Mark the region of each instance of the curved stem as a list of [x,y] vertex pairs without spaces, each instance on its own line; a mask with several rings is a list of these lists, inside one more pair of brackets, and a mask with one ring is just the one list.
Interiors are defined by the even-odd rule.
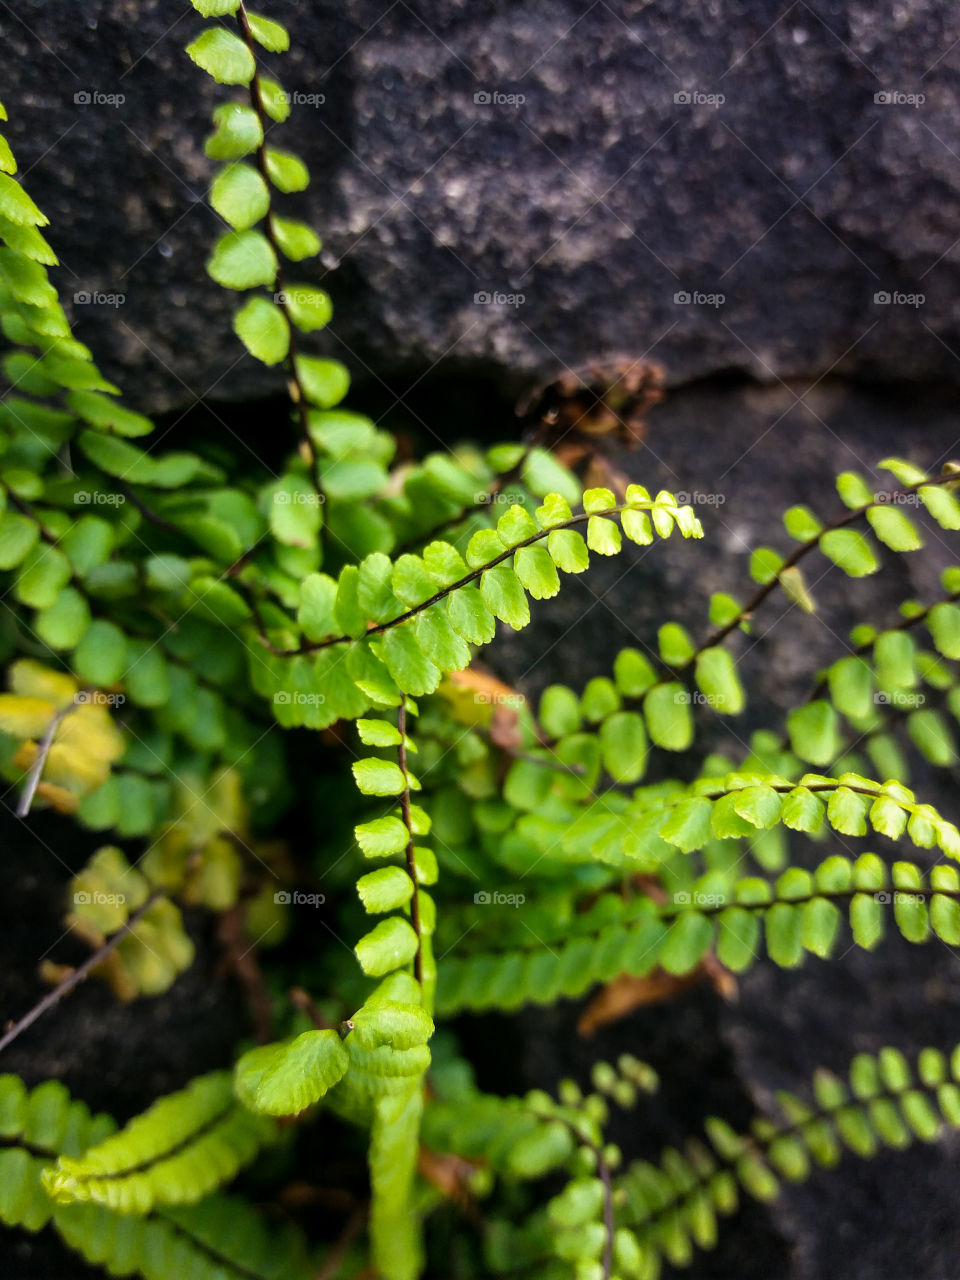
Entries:
[[6,1048],[46,1012],[57,1004],[66,995],[87,978],[92,970],[97,967],[136,926],[158,900],[166,896],[165,890],[155,888],[140,907],[128,917],[127,921],[78,967],[67,976],[7,1031],[0,1041],[0,1053]]

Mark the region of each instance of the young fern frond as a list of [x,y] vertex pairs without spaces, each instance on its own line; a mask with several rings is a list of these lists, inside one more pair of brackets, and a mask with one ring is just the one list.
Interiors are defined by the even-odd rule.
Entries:
[[270,1230],[256,1210],[240,1197],[216,1194],[189,1205],[156,1206],[144,1216],[122,1213],[92,1201],[57,1202],[46,1189],[58,1157],[76,1160],[114,1136],[117,1127],[108,1115],[91,1116],[83,1103],[71,1100],[63,1084],[50,1080],[29,1092],[17,1076],[5,1075],[0,1079],[0,1221],[35,1233],[49,1222],[65,1243],[93,1265],[102,1265],[113,1274],[140,1274],[147,1280],[165,1280],[177,1274],[201,1280],[308,1280],[315,1271],[302,1238],[294,1229]]
[[159,1100],[146,1112],[78,1156],[63,1155],[43,1174],[42,1183],[52,1198],[61,1203],[93,1201],[120,1213],[147,1213],[157,1204],[187,1204],[196,1202],[236,1175],[276,1134],[271,1121],[249,1114],[234,1098],[230,1072],[217,1072],[195,1079],[186,1089]]

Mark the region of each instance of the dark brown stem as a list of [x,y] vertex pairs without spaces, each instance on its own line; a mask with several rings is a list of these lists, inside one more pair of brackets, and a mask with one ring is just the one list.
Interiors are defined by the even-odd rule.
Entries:
[[[275,302],[283,314],[289,331],[289,344],[287,360],[289,394],[299,418],[300,434],[317,494],[323,500],[323,491],[317,454],[309,429],[309,407],[297,364],[298,350],[297,330],[285,299],[284,284],[283,254],[276,233],[274,222],[273,200],[272,195],[263,228],[275,256],[277,268],[274,284]],[[256,164],[268,191],[272,191],[266,156],[266,136],[269,125],[269,118],[263,103],[259,75],[255,72],[249,87],[251,105],[258,118],[263,139],[256,150]],[[242,0],[236,13],[242,36],[255,62],[259,51],[251,29],[245,5]]]
[[46,1012],[58,1004],[60,1000],[88,977],[91,971],[97,967],[136,926],[158,900],[166,896],[163,889],[154,889],[138,909],[132,913],[125,923],[79,966],[75,969],[44,997],[25,1015],[9,1029],[0,1041],[0,1053],[6,1048]]
[[418,985],[423,986],[423,967],[422,942],[418,884],[411,813],[410,794],[406,754],[406,709],[405,702],[401,702],[398,714],[398,726],[400,737],[398,756],[399,766],[404,777],[404,786],[401,796],[401,806],[404,824],[407,830],[406,861],[407,870],[413,885],[411,901],[411,922],[417,937],[417,949],[414,960],[414,970]]

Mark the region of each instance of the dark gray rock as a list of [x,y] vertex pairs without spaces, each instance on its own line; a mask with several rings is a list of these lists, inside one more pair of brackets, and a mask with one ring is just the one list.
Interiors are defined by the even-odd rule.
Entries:
[[[658,1],[421,4],[363,0],[350,6],[277,0],[269,9],[292,26],[295,51],[275,63],[287,91],[325,101],[301,104],[274,140],[304,154],[315,177],[307,197],[290,201],[326,234],[324,265],[338,311],[326,342],[362,379],[421,372],[434,365],[487,371],[512,388],[527,374],[618,352],[655,352],[676,383],[732,368],[761,378],[826,373],[958,380],[957,237],[960,220],[956,88],[960,57],[955,14],[940,0],[913,0],[882,10],[854,0],[802,0],[781,10],[745,0],[684,8]],[[200,268],[218,224],[203,200],[210,167],[201,151],[209,109],[227,94],[191,65],[181,49],[202,23],[188,6],[129,0],[27,1],[0,10],[10,128],[31,189],[52,217],[66,291],[124,292],[123,307],[79,306],[77,324],[136,403],[149,410],[261,393],[280,385],[280,376],[247,360],[229,329],[232,299],[204,281]],[[873,303],[877,292],[924,295],[923,305]],[[682,293],[725,296],[723,305],[674,303]],[[474,302],[483,295],[524,295],[522,304]],[[115,107],[95,97],[120,93],[126,100]]]

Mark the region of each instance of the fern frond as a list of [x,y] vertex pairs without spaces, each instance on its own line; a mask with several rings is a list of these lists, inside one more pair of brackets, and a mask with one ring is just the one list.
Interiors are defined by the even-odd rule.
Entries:
[[216,1072],[196,1079],[185,1089],[160,1100],[121,1130],[85,1151],[81,1157],[62,1156],[42,1179],[51,1197],[60,1202],[94,1201],[120,1213],[146,1213],[156,1204],[194,1203],[234,1176],[276,1133],[271,1121],[250,1114],[235,1101],[230,1073]]

